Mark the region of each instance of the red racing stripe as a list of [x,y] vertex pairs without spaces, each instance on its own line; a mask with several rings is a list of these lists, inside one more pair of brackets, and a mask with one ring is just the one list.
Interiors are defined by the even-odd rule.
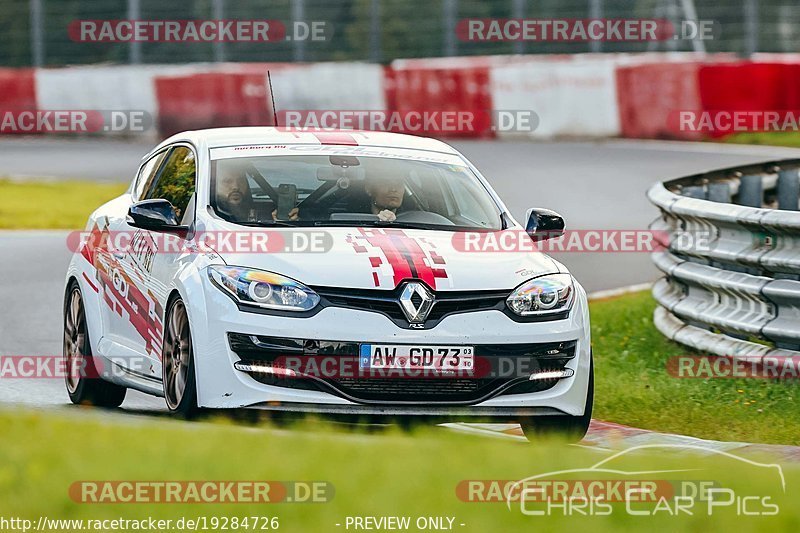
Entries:
[[346,132],[314,132],[313,135],[319,140],[322,145],[335,145],[358,146],[358,143],[352,135]]
[[[434,251],[430,250],[431,258],[429,259],[425,251],[418,240],[409,236],[402,230],[389,228],[385,229],[369,229],[359,228],[361,238],[351,242],[357,252],[362,253],[367,252],[367,248],[357,243],[362,240],[381,251],[385,257],[392,270],[394,287],[398,286],[404,280],[414,278],[422,280],[432,288],[436,289],[436,279],[447,278],[444,259]],[[378,268],[381,263],[380,258],[372,256],[370,259],[372,268]],[[376,286],[378,286],[378,275],[373,271],[373,276]],[[426,245],[431,246],[427,241]]]
[[99,289],[91,280],[88,275],[84,272],[83,277],[87,283],[92,289],[94,292],[99,293]]

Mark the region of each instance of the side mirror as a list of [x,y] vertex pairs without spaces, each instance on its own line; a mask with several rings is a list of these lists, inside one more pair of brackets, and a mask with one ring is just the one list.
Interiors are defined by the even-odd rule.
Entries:
[[565,222],[561,215],[551,210],[540,208],[528,209],[527,216],[526,233],[537,241],[553,238],[557,238],[563,236],[565,231]]
[[161,199],[154,199],[141,201],[132,205],[129,209],[128,214],[128,222],[131,226],[146,230],[161,231],[185,229],[181,226],[175,209],[169,201]]

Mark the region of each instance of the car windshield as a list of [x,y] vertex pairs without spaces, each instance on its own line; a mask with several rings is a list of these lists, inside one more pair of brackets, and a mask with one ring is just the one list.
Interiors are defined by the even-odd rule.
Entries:
[[285,225],[308,226],[344,226],[389,225],[449,230],[454,231],[469,229],[502,229],[501,212],[483,185],[467,166],[398,158],[342,155],[276,155],[219,159],[212,162],[211,204],[217,215],[231,222],[250,226]]

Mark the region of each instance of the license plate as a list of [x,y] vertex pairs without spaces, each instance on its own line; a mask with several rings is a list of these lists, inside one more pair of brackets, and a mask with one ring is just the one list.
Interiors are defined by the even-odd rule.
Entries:
[[404,345],[362,344],[360,348],[359,367],[363,369],[394,369],[455,371],[460,370],[472,370],[474,366],[474,350],[472,346],[426,346]]

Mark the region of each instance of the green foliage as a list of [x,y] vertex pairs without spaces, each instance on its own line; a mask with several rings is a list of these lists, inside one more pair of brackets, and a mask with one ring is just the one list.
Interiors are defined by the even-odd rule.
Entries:
[[178,147],[170,156],[161,173],[155,188],[150,197],[168,200],[175,208],[179,218],[182,216],[195,190],[196,174],[196,163],[192,152],[188,148]]

